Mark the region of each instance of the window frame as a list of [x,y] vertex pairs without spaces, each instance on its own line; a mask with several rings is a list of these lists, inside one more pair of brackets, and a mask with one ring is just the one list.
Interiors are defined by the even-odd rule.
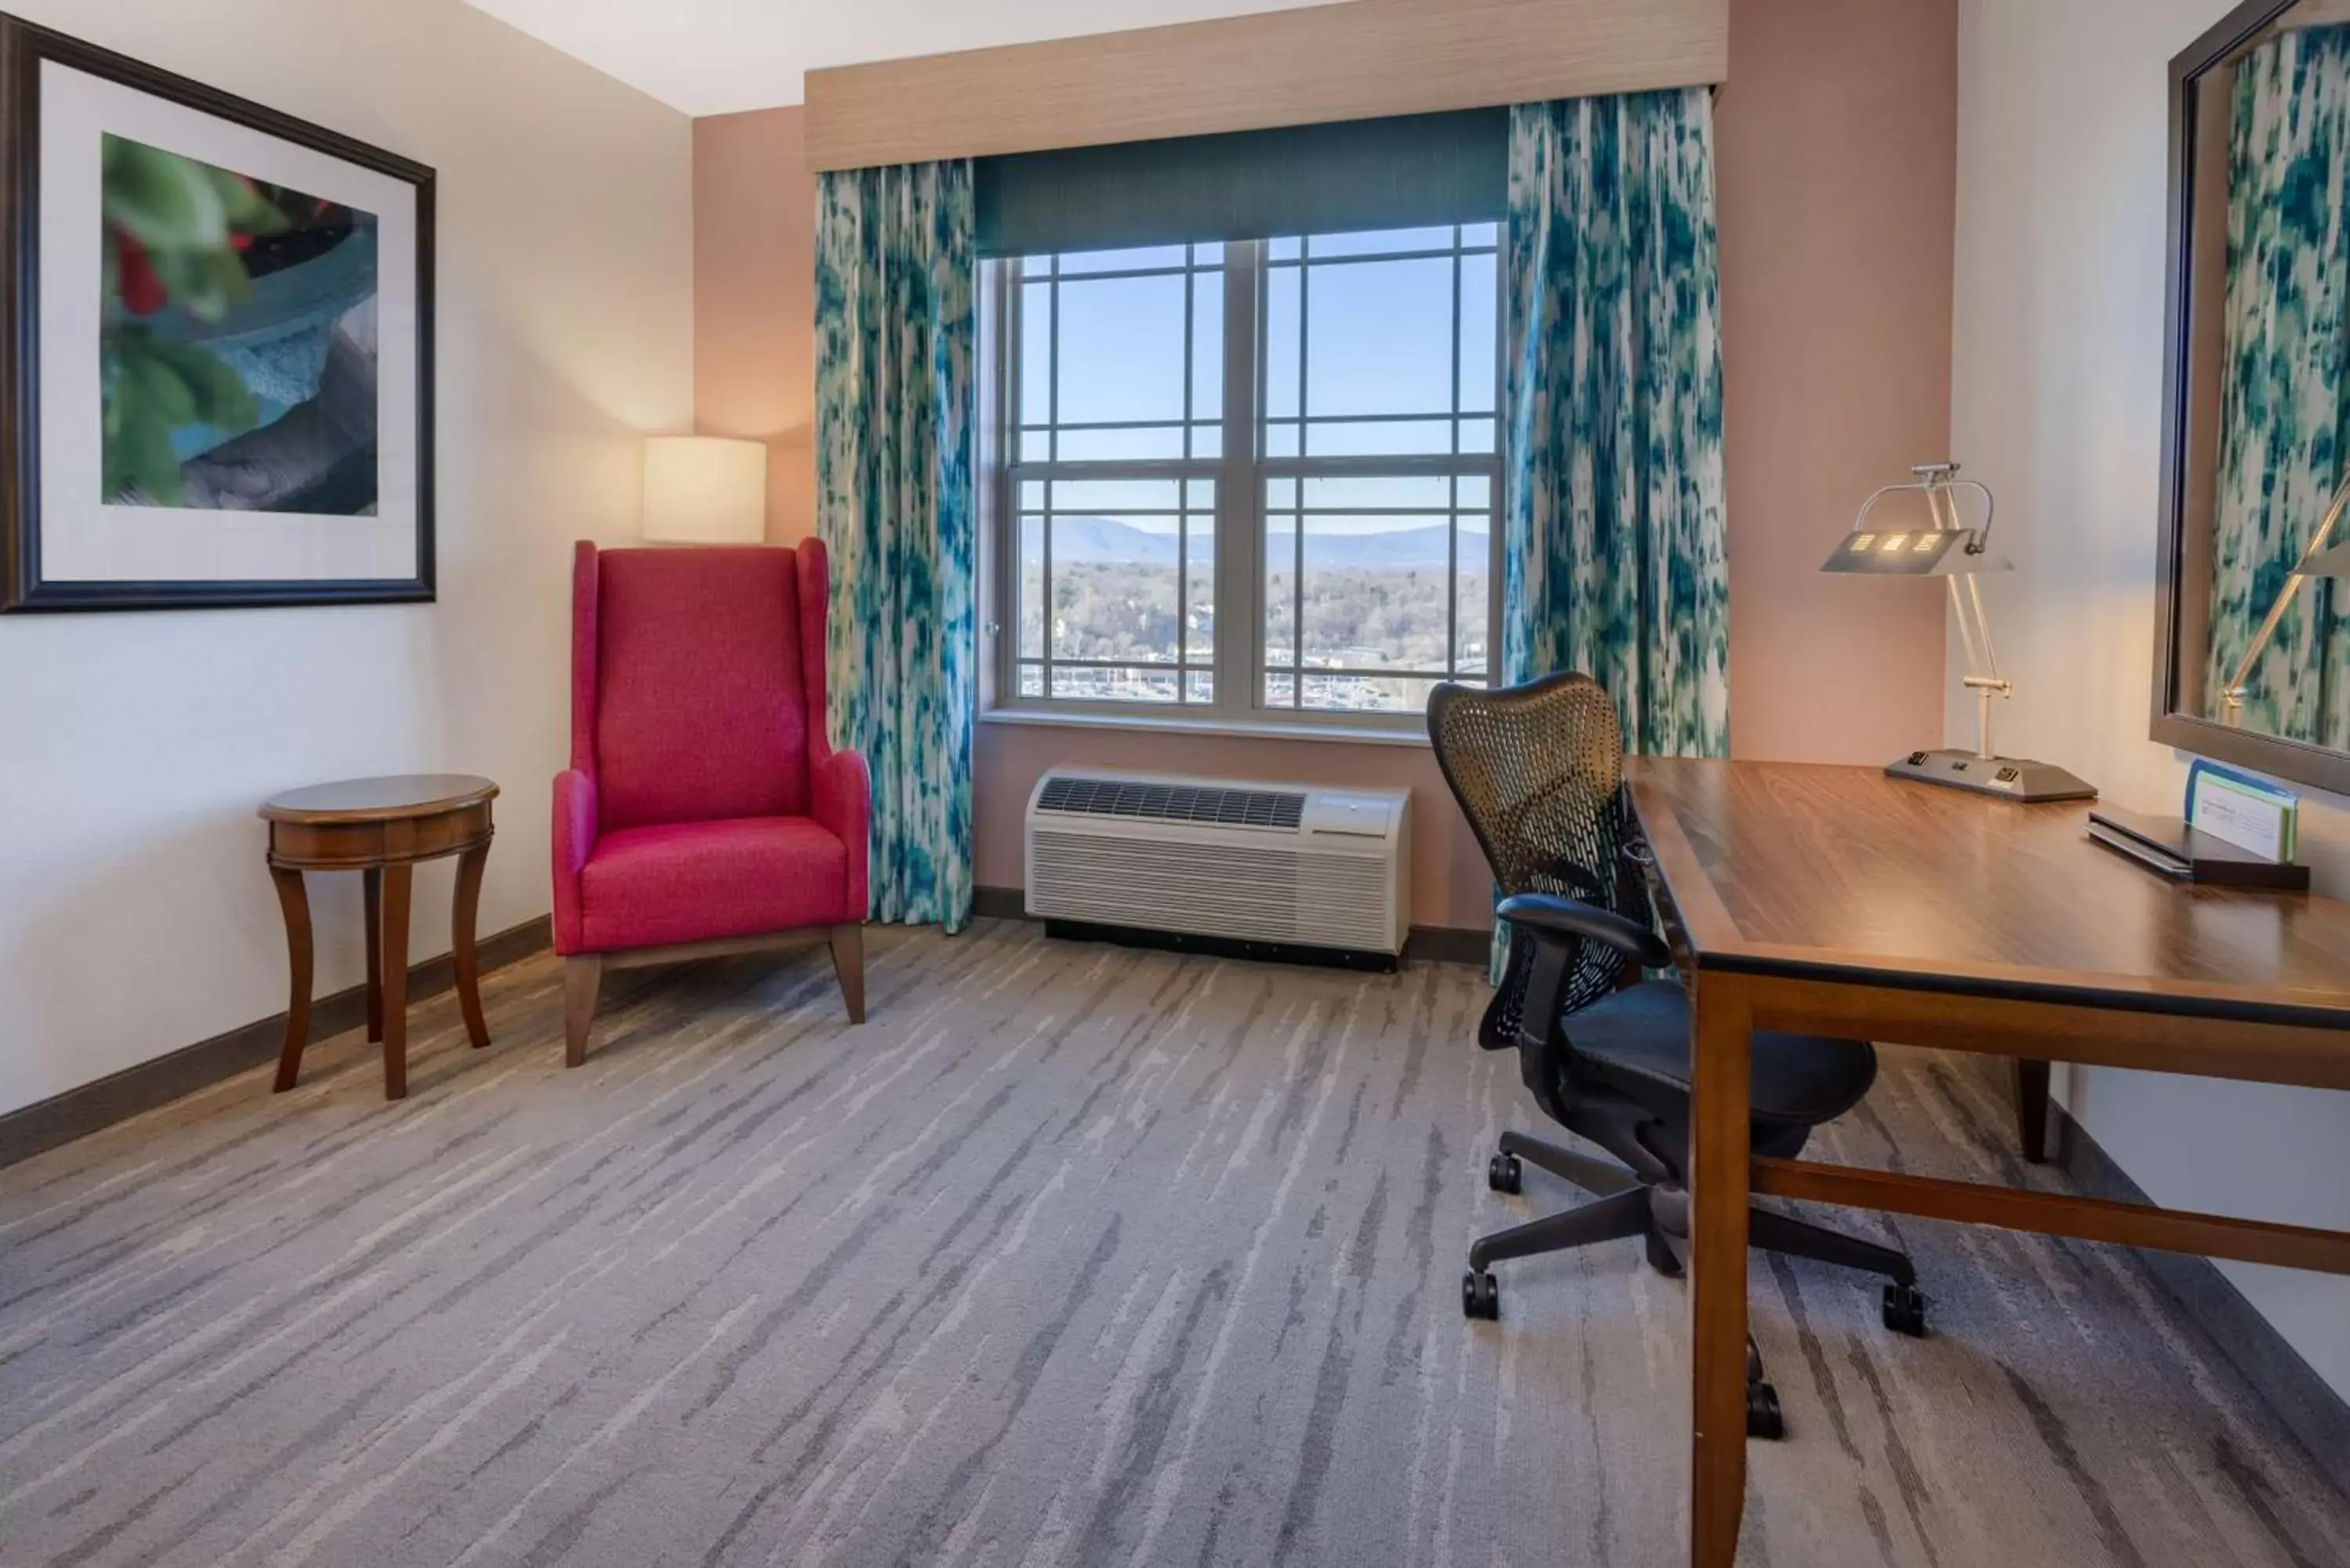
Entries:
[[[1498,682],[1501,645],[1502,477],[1505,281],[1495,244],[1493,451],[1460,452],[1461,421],[1485,416],[1463,411],[1459,364],[1462,326],[1459,268],[1467,224],[1453,224],[1454,243],[1444,252],[1402,251],[1360,255],[1362,263],[1444,255],[1455,259],[1453,357],[1452,453],[1308,457],[1302,423],[1297,456],[1269,457],[1262,451],[1270,362],[1266,286],[1274,265],[1267,240],[1225,242],[1223,265],[1222,380],[1220,457],[1149,460],[1022,460],[1018,442],[1022,414],[1020,296],[1023,257],[982,261],[982,361],[983,661],[992,689],[989,716],[1155,729],[1197,729],[1424,739],[1424,710],[1343,710],[1267,703],[1266,494],[1269,481],[1295,479],[1300,509],[1281,514],[1304,522],[1305,482],[1319,478],[1437,476],[1453,479],[1452,559],[1448,568],[1448,661],[1459,657],[1460,525],[1480,514],[1459,505],[1459,479],[1482,477],[1486,484],[1486,680]],[[1021,694],[1020,619],[1019,554],[1024,479],[1214,480],[1215,595],[1212,701],[1140,701]],[[1045,556],[1045,636],[1050,649],[1050,543]],[[1181,691],[1185,670],[1202,667],[1195,658],[1168,666]],[[1301,399],[1309,327],[1300,309]],[[1189,619],[1187,586],[1178,574],[1178,619]],[[1301,303],[1308,262],[1300,254]],[[1351,265],[1335,258],[1315,258],[1314,265]],[[1187,429],[1193,389],[1187,380]]]

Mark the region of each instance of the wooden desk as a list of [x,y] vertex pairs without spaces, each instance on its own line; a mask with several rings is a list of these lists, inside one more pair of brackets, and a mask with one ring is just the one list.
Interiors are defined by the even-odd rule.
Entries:
[[1653,851],[1659,906],[1695,1004],[1690,1294],[1695,1368],[1690,1562],[1701,1568],[1730,1568],[1735,1554],[1745,1487],[1744,1363],[1749,1193],[1755,1193],[2350,1274],[2350,1234],[1750,1156],[1749,1033],[1774,1029],[2210,1076],[2350,1090],[2350,905],[2314,897],[2200,888],[2167,882],[2085,840],[2081,803],[2028,806],[1888,779],[1875,769],[1635,757],[1627,770],[1634,804]]
[[473,1047],[486,1047],[490,1039],[479,998],[475,926],[482,879],[494,829],[492,805],[499,787],[487,778],[428,774],[351,780],[293,790],[265,802],[259,815],[271,825],[267,857],[289,940],[290,992],[286,1036],[273,1092],[294,1087],[307,1035],[313,971],[313,937],[304,874],[306,870],[361,870],[364,879],[369,1039],[381,1042],[386,1098],[399,1099],[406,1095],[405,1012],[411,876],[414,864],[454,854],[460,857],[452,909],[452,964],[461,1009]]

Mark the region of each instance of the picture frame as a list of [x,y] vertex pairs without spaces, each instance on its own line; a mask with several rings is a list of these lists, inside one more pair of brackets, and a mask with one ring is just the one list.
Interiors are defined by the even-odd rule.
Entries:
[[433,463],[434,170],[418,161],[52,29],[0,16],[0,614],[429,602],[435,597]]

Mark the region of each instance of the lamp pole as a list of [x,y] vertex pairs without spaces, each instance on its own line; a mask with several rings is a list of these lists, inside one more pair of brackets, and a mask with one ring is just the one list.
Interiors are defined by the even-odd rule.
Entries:
[[[1977,759],[1993,759],[1992,700],[2012,697],[2013,682],[2001,675],[1977,574],[1970,570],[1945,577],[1950,605],[1960,633],[1968,664],[1961,685],[1975,694],[1978,723]],[[1955,497],[1950,493],[1960,465],[1945,462],[1917,465],[1912,470],[1920,482],[1937,527],[1956,531],[1962,528]],[[1961,549],[1970,557],[1986,554],[1996,506],[1987,489],[1976,484],[1985,497],[1985,519],[1981,528],[1972,531]]]
[[2316,556],[2324,551],[2333,531],[2350,502],[2350,479],[2346,479],[2334,492],[2325,514],[2226,685],[2221,690],[2224,718],[2230,728],[2240,727],[2252,670],[2275,634],[2305,578],[2305,572]]

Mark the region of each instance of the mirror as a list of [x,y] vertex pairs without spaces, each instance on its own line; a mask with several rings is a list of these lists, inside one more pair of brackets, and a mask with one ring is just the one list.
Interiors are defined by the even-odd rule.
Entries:
[[2161,607],[2153,725],[2154,739],[2334,790],[2350,789],[2350,552],[2324,552],[2350,541],[2350,503],[2336,505],[2350,472],[2350,0],[2254,0],[2237,8],[2171,65],[2171,235]]

